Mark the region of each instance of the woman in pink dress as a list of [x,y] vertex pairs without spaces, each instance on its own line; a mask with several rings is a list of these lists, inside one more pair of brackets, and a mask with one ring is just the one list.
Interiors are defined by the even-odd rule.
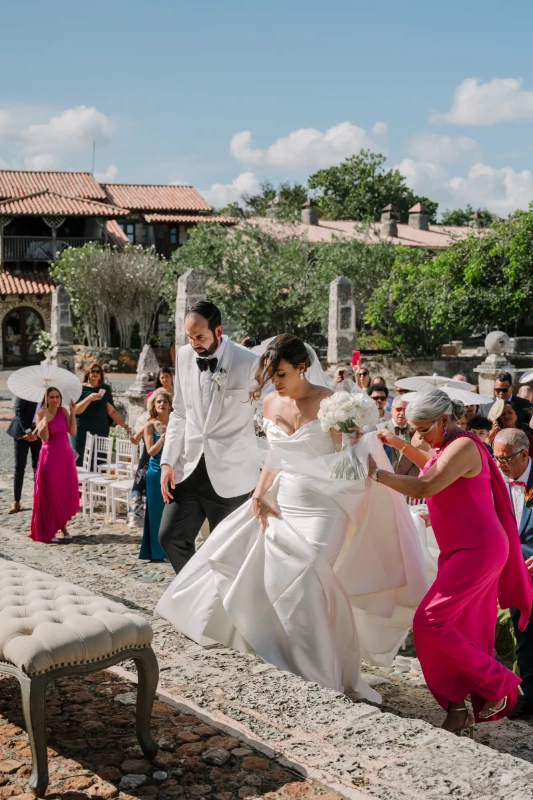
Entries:
[[73,518],[79,509],[79,493],[75,457],[68,436],[76,434],[75,403],[70,403],[70,413],[62,407],[62,394],[55,388],[50,387],[46,391],[42,407],[38,414],[36,431],[42,443],[34,484],[34,498],[30,537],[38,542],[67,543],[72,540],[66,528],[68,521]]
[[[494,658],[494,641],[498,601],[502,608],[514,607],[520,610],[520,630],[527,626],[533,600],[532,582],[522,557],[518,532],[508,492],[499,471],[482,442],[476,436],[459,430],[457,422],[464,414],[464,406],[451,400],[442,390],[436,389],[411,401],[407,410],[410,425],[435,452],[431,457],[385,431],[377,434],[383,442],[399,449],[421,468],[421,477],[398,476],[370,465],[369,474],[374,480],[410,497],[427,498],[430,519],[440,550],[437,578],[415,613],[413,624],[415,646],[428,687],[439,704],[448,712],[442,727],[451,732],[472,734],[474,721],[496,720],[507,715],[516,703],[520,678]],[[471,698],[474,715],[464,705],[468,694]]]

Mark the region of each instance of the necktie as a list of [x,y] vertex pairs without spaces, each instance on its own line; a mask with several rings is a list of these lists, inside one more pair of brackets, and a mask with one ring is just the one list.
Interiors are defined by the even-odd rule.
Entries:
[[516,481],[512,480],[514,481],[508,481],[508,485],[511,486],[520,486],[524,488],[525,489],[527,484],[521,481]]
[[196,362],[201,372],[209,370],[214,373],[217,367],[218,363],[218,359],[216,358],[209,359],[205,358],[197,358]]

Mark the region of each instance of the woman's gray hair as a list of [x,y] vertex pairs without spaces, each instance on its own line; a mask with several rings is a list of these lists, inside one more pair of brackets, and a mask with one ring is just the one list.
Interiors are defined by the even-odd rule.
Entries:
[[407,415],[410,420],[431,421],[438,419],[442,414],[448,414],[451,419],[456,420],[461,419],[465,413],[465,407],[462,402],[452,400],[443,390],[435,388],[428,392],[421,392],[417,393],[417,397],[410,401],[407,410]]

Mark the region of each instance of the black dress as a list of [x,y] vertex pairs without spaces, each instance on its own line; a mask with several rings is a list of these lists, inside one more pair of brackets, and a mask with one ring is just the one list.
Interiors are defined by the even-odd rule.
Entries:
[[[109,385],[103,384],[100,388],[105,389],[105,394],[101,399],[91,402],[85,410],[76,417],[77,425],[77,432],[75,436],[70,439],[77,456],[76,465],[81,466],[82,464],[87,432],[96,435],[105,437],[109,436],[110,424],[107,408],[108,403],[114,406],[113,398],[111,389]],[[82,401],[91,394],[100,390],[84,384],[82,387],[82,394],[78,402]]]

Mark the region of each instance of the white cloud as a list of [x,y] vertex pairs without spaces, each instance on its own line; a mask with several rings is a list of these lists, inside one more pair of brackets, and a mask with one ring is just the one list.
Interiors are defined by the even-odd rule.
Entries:
[[115,165],[111,165],[103,172],[95,172],[94,177],[97,181],[105,183],[109,182],[110,183],[114,181],[117,176],[118,169]]
[[12,117],[12,113],[6,109],[0,109],[0,138],[8,132]]
[[56,156],[49,153],[38,153],[34,155],[28,156],[24,159],[24,164],[26,168],[39,171],[48,170],[52,169],[58,166],[58,160]]
[[428,196],[439,202],[440,210],[463,207],[469,203],[474,207],[487,208],[494,213],[504,216],[518,209],[526,209],[533,200],[533,175],[529,170],[517,171],[510,167],[495,168],[480,162],[470,167],[465,176],[451,176],[445,167],[439,164],[404,159],[396,168],[406,177],[408,185],[417,193]]
[[371,130],[373,135],[377,137],[386,135],[388,130],[388,125],[384,122],[379,121],[374,124]]
[[[266,149],[255,148],[251,131],[240,131],[232,137],[230,148],[231,153],[238,162],[253,166],[263,166],[281,169],[296,170],[314,170],[339,164],[349,156],[356,154],[363,148],[375,149],[376,145],[368,136],[364,129],[345,121],[330,128],[323,132],[313,128],[304,128],[293,131],[284,137],[280,137]],[[377,123],[382,134],[384,123]]]
[[47,122],[29,125],[22,133],[22,140],[27,149],[31,151],[66,151],[74,152],[92,148],[93,143],[102,144],[110,141],[113,131],[113,126],[108,117],[93,106],[89,107],[83,106],[67,109],[57,116],[52,116]]
[[462,136],[452,137],[435,133],[424,133],[413,138],[408,149],[415,159],[425,162],[442,163],[473,162],[480,159],[480,148],[478,142],[471,138]]
[[430,118],[430,122],[437,123],[467,125],[489,125],[506,121],[533,119],[533,91],[522,91],[522,79],[502,79],[496,78],[488,83],[483,84],[476,78],[467,78],[460,83],[455,92],[451,110],[444,113],[434,113]]
[[215,183],[207,190],[200,190],[200,194],[215,208],[220,208],[234,202],[241,202],[244,193],[254,194],[260,192],[260,180],[251,172],[244,172],[237,176],[231,183],[227,184]]
[[8,163],[1,158],[0,159],[0,169],[7,169],[8,167]]

